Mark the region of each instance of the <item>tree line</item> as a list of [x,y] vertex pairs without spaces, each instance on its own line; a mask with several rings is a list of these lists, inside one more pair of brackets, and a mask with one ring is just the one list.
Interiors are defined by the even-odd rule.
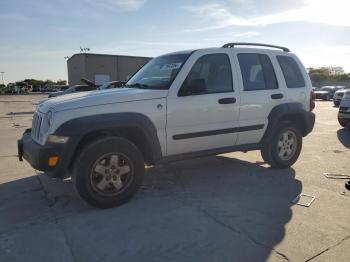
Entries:
[[331,72],[325,68],[310,68],[308,69],[310,78],[312,82],[350,82],[350,74],[348,73],[335,74]]

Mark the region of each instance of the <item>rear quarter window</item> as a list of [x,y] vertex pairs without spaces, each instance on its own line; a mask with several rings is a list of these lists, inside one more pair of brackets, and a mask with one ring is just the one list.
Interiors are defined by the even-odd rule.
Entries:
[[288,88],[300,88],[305,87],[305,81],[302,73],[299,67],[294,58],[287,56],[277,56],[277,59],[282,70],[282,72],[284,76],[287,87]]

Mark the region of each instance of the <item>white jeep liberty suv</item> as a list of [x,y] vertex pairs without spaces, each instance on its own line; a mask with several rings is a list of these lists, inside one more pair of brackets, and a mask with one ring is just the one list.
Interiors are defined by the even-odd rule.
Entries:
[[[34,169],[43,171],[55,178],[64,178],[71,175],[77,191],[82,198],[92,205],[105,208],[120,205],[130,199],[136,192],[142,182],[145,165],[153,165],[195,157],[238,151],[260,150],[264,161],[274,168],[288,168],[296,162],[302,147],[302,138],[312,131],[316,116],[311,112],[315,105],[311,82],[305,69],[297,57],[284,47],[260,44],[244,43],[229,43],[220,48],[204,49],[172,53],[155,58],[140,69],[126,84],[125,88],[71,94],[51,99],[39,104],[33,118],[32,128],[27,130],[18,142],[19,160],[26,159]],[[254,48],[246,46],[261,46],[264,48]]]

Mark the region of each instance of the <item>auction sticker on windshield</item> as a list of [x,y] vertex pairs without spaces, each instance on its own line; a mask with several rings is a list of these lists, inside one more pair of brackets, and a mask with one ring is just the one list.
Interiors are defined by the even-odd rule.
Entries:
[[160,67],[160,70],[170,70],[179,69],[181,67],[182,63],[168,63],[170,64],[165,64]]

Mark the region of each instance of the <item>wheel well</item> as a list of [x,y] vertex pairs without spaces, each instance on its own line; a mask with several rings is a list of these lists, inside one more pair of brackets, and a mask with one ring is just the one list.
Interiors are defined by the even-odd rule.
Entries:
[[80,153],[83,148],[88,144],[97,139],[109,136],[112,136],[124,138],[135,144],[137,148],[141,151],[145,161],[148,164],[153,164],[154,161],[152,153],[152,148],[150,144],[147,139],[146,135],[139,128],[131,127],[123,127],[118,129],[108,130],[104,130],[96,131],[86,134],[81,140],[78,144],[76,148],[72,159],[69,166],[70,171],[73,167],[75,160]]
[[305,121],[303,115],[299,114],[287,114],[289,115],[285,115],[278,121],[287,121],[292,123],[301,130],[301,132],[303,135],[304,136],[306,132],[306,126]]

